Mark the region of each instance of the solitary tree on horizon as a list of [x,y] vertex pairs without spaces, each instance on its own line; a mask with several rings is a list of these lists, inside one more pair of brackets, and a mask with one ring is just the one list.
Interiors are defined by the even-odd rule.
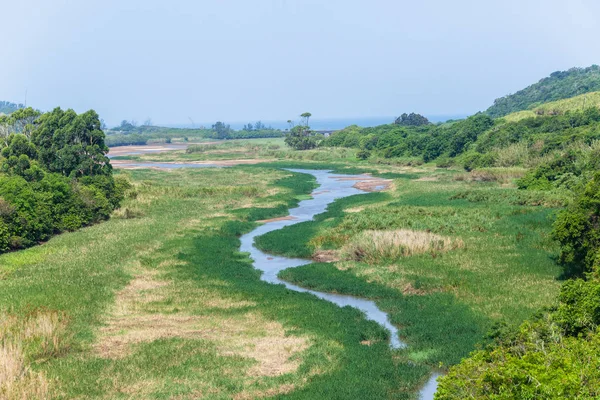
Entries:
[[302,114],[301,113],[300,117],[303,118],[303,125],[305,126],[309,126],[309,118],[313,115],[310,112],[306,112]]

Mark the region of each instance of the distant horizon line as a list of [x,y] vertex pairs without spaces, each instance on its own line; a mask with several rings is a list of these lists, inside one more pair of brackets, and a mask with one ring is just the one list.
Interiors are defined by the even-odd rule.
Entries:
[[[310,119],[311,128],[316,130],[339,129],[352,125],[358,125],[362,127],[374,126],[393,123],[398,116],[371,116],[367,117],[328,117],[320,118],[314,117]],[[225,123],[236,129],[240,129],[249,123],[255,123],[259,121],[267,126],[270,126],[276,129],[284,129],[288,127],[287,121],[281,120],[257,120],[245,122],[242,121],[228,122],[222,119],[220,121]],[[422,114],[434,123],[443,122],[450,120],[465,118],[472,114],[460,113],[462,114]],[[213,122],[185,123],[153,123],[153,125],[175,128],[198,128],[202,126],[208,128],[218,120]]]

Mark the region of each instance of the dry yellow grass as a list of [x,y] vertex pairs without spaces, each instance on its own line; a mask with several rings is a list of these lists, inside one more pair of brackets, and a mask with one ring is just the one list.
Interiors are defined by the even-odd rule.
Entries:
[[26,346],[29,350],[30,355],[39,358],[58,353],[62,351],[66,338],[65,332],[66,322],[65,317],[57,312],[45,310],[39,310],[31,313],[23,319],[4,313],[0,314],[0,399],[12,400],[35,399],[46,399],[50,397],[48,381],[42,373],[32,371],[26,360],[27,356],[24,350]]
[[11,342],[0,345],[0,398],[4,400],[22,400],[31,399],[40,400],[49,398],[49,387],[48,382],[43,374],[33,371],[26,365],[24,354],[20,346]]
[[375,263],[384,260],[392,260],[413,255],[431,252],[437,253],[461,247],[463,246],[462,240],[455,240],[428,232],[401,229],[388,231],[372,230],[363,231],[351,238],[341,251],[343,258],[371,263]]
[[[213,342],[222,355],[236,355],[257,360],[253,367],[247,370],[247,376],[264,377],[278,376],[295,371],[300,363],[296,355],[309,346],[309,341],[306,337],[288,336],[280,323],[267,320],[259,314],[251,311],[236,317],[224,317],[220,314],[192,315],[164,310],[165,312],[150,312],[147,306],[154,302],[160,301],[167,297],[178,298],[177,292],[182,290],[188,292],[194,289],[182,283],[175,287],[171,282],[157,279],[157,271],[140,269],[136,264],[135,269],[139,274],[118,295],[110,315],[100,332],[99,339],[93,348],[100,357],[116,359],[125,357],[130,354],[136,344],[168,338],[179,338],[195,340],[207,340]],[[224,298],[206,289],[196,289],[198,292],[195,298],[200,299],[207,308],[232,308],[254,306],[249,302],[242,302]],[[219,282],[213,282],[218,286]]]

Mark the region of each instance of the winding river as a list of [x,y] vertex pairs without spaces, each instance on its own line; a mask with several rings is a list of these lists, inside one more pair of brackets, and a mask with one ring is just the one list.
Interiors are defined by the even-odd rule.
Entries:
[[[312,220],[315,215],[325,212],[329,204],[340,198],[368,192],[353,187],[363,176],[356,176],[344,175],[344,179],[340,179],[340,174],[333,174],[329,171],[291,169],[290,171],[314,175],[319,185],[318,190],[313,192],[311,199],[301,201],[298,206],[289,211],[290,219],[267,222],[241,237],[241,251],[249,253],[254,262],[254,267],[263,272],[261,279],[272,284],[282,284],[291,290],[313,294],[319,298],[336,304],[341,307],[351,306],[363,311],[367,319],[375,321],[391,332],[390,347],[394,349],[406,348],[406,344],[399,338],[398,329],[390,323],[388,315],[377,307],[373,301],[352,296],[321,292],[304,288],[290,283],[278,278],[278,273],[285,269],[310,264],[312,260],[285,257],[267,254],[261,251],[254,246],[255,237],[295,224]],[[424,400],[433,399],[436,390],[438,374],[433,374],[429,380],[420,392],[420,398]]]
[[[319,186],[317,190],[313,191],[311,199],[301,201],[297,207],[289,210],[289,219],[267,222],[240,238],[241,242],[240,251],[249,253],[254,262],[254,267],[263,272],[261,279],[272,284],[284,284],[288,289],[300,292],[309,293],[319,298],[333,303],[341,307],[352,306],[362,311],[367,319],[375,321],[390,331],[390,348],[395,349],[405,348],[406,344],[400,339],[398,329],[390,323],[388,315],[377,307],[373,301],[352,296],[321,292],[304,288],[279,279],[277,274],[284,269],[310,264],[312,260],[285,257],[267,254],[257,249],[254,245],[255,238],[266,233],[299,223],[312,220],[315,215],[325,212],[329,204],[338,199],[357,194],[366,194],[367,192],[354,187],[357,181],[365,180],[365,176],[359,176],[332,174],[330,171],[289,169],[293,172],[309,174],[315,176]],[[153,168],[162,169],[185,168],[200,168],[223,167],[217,164],[170,163],[125,161],[120,163],[116,167]],[[433,399],[437,388],[437,379],[441,374],[433,373],[428,381],[420,390],[420,399],[425,400]],[[144,154],[148,152],[163,151],[167,149],[147,149],[142,146],[138,149],[131,145],[132,149],[123,149],[119,155]]]

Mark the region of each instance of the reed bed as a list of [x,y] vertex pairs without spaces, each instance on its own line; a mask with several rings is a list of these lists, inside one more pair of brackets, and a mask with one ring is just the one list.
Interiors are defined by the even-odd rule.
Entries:
[[459,239],[453,239],[435,234],[430,232],[404,229],[396,230],[369,230],[363,231],[351,238],[343,247],[341,251],[342,257],[349,260],[361,261],[373,264],[388,260],[391,261],[418,254],[428,253],[435,254],[458,248],[463,247],[464,243]]

